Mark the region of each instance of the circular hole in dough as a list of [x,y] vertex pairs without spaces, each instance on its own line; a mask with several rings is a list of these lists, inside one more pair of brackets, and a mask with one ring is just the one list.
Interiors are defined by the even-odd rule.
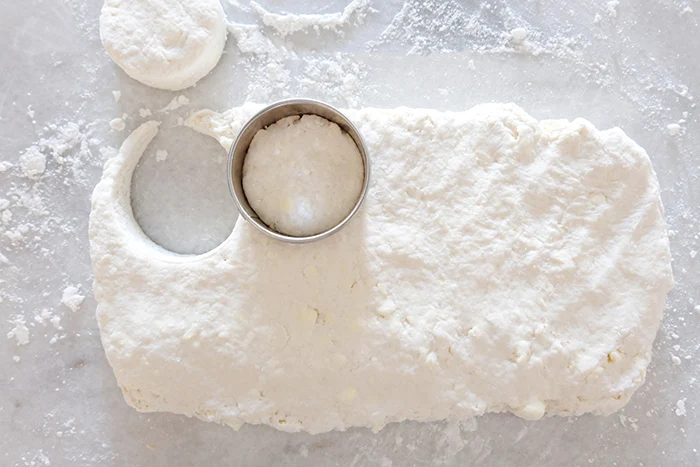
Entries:
[[222,55],[227,35],[227,20],[219,0],[105,0],[100,17],[100,36],[106,51],[118,66],[134,79],[151,87],[169,90],[180,90],[192,86],[214,68]]
[[153,242],[169,251],[181,254],[203,254],[217,247],[230,235],[237,218],[237,212],[228,190],[225,166],[226,152],[215,140],[187,129],[178,128],[174,130],[162,129],[148,146],[134,171],[131,181],[131,202],[134,218],[144,232]]

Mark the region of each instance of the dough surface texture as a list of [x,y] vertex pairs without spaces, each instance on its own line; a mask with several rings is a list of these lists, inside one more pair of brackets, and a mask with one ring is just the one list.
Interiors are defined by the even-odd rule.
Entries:
[[222,55],[227,35],[227,21],[219,0],[105,0],[100,17],[100,36],[104,47],[112,60],[132,78],[151,87],[169,90],[180,90],[192,86],[214,68]]
[[317,234],[335,227],[350,213],[360,197],[364,180],[364,169],[362,157],[353,139],[336,124],[316,115],[303,115],[284,118],[257,133],[250,144],[243,166],[243,187],[247,200],[260,219],[276,231],[293,236],[308,236]]
[[[360,425],[379,429],[391,421],[465,419],[489,412],[511,412],[530,421],[546,415],[609,414],[623,407],[643,382],[668,291],[673,285],[668,238],[656,176],[646,152],[617,128],[600,132],[584,119],[537,121],[514,104],[487,104],[459,113],[403,108],[392,110],[369,109],[344,111],[367,140],[374,173],[364,207],[343,231],[325,240],[307,245],[291,245],[271,240],[243,221],[237,222],[230,237],[217,248],[201,256],[180,256],[152,244],[132,217],[129,189],[133,168],[158,129],[158,122],[146,122],[129,136],[116,156],[109,160],[91,201],[90,238],[98,322],[105,351],[127,402],[140,411],[168,411],[238,427],[243,423],[266,424],[283,431],[317,433]],[[261,107],[249,104],[222,114],[202,110],[187,121],[189,126],[217,138],[227,149],[244,122]]]

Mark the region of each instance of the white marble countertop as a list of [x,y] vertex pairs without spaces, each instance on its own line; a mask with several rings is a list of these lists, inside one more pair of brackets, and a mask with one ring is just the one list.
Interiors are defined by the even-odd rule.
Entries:
[[[700,196],[700,127],[695,93],[700,85],[700,3],[690,0],[590,1],[579,7],[566,2],[528,1],[509,7],[507,1],[372,0],[373,9],[361,23],[354,17],[337,32],[309,30],[283,39],[241,0],[223,1],[230,21],[259,27],[234,27],[219,67],[194,88],[178,93],[153,90],[131,80],[108,59],[99,42],[97,19],[101,2],[30,0],[0,3],[0,159],[12,165],[0,166],[0,199],[9,200],[0,218],[0,465],[134,465],[315,465],[603,465],[700,465],[700,312],[693,311],[700,300]],[[488,415],[467,423],[394,423],[377,434],[365,429],[319,435],[285,434],[266,427],[246,426],[239,431],[171,414],[141,414],[125,405],[103,352],[94,316],[87,234],[90,194],[107,154],[144,120],[138,110],[148,108],[164,125],[133,177],[133,208],[145,232],[159,244],[182,253],[204,252],[224,240],[236,219],[227,190],[223,150],[212,140],[178,125],[178,120],[204,107],[221,111],[249,100],[264,102],[302,93],[341,106],[412,106],[460,110],[488,101],[515,101],[537,118],[586,117],[599,128],[619,126],[648,151],[660,180],[672,244],[677,287],[670,295],[647,381],[624,410],[610,417],[549,418],[532,424],[509,415]],[[348,1],[258,1],[269,11],[328,13],[341,12]],[[35,150],[47,155],[46,172],[37,181],[22,177],[17,164],[21,155]],[[60,302],[65,288],[75,285],[85,298],[75,312]],[[245,37],[260,39],[271,47],[266,54],[253,54]],[[525,45],[513,44],[509,32],[519,26],[529,30]],[[171,112],[157,113],[179,94],[189,103]],[[111,131],[109,121],[126,114],[126,131]],[[167,149],[168,158],[157,161],[156,149]],[[678,124],[678,135],[669,135],[668,124]]]

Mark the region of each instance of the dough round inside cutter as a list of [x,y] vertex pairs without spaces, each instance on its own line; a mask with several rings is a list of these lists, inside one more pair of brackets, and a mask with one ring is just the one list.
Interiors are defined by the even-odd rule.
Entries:
[[[277,102],[259,111],[244,125],[230,149],[228,170],[229,176],[229,187],[237,207],[242,217],[263,233],[274,239],[290,243],[308,243],[326,238],[336,233],[346,226],[359,210],[366,197],[370,181],[370,163],[369,154],[364,139],[350,119],[333,107],[325,103],[310,99],[290,99]],[[352,138],[362,158],[364,172],[362,186],[354,206],[338,223],[322,231],[303,235],[292,235],[278,231],[266,223],[250,204],[244,188],[244,163],[250,146],[258,132],[287,117],[300,115],[313,115],[321,117],[338,125],[340,129]]]

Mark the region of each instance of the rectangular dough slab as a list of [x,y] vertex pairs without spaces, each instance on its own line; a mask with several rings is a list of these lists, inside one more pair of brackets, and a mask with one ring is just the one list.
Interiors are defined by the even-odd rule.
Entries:
[[[461,420],[491,412],[509,411],[529,420],[545,415],[610,414],[623,406],[643,381],[668,290],[672,287],[669,246],[656,177],[645,152],[619,129],[597,131],[587,120],[538,122],[515,105],[489,104],[459,114],[415,109],[346,111],[366,139],[373,165],[373,179],[364,208],[344,231],[319,243],[298,246],[271,241],[241,220],[225,243],[205,255],[184,258],[153,245],[134,222],[129,203],[129,184],[134,165],[158,129],[155,121],[145,124],[130,136],[117,156],[109,161],[93,196],[90,231],[100,329],[105,350],[128,403],[142,411],[169,411],[238,427],[243,423],[266,424],[281,430],[316,433],[353,426],[380,427],[403,420]],[[229,146],[239,128],[259,107],[248,105],[220,114],[205,110],[191,117],[187,124]]]

